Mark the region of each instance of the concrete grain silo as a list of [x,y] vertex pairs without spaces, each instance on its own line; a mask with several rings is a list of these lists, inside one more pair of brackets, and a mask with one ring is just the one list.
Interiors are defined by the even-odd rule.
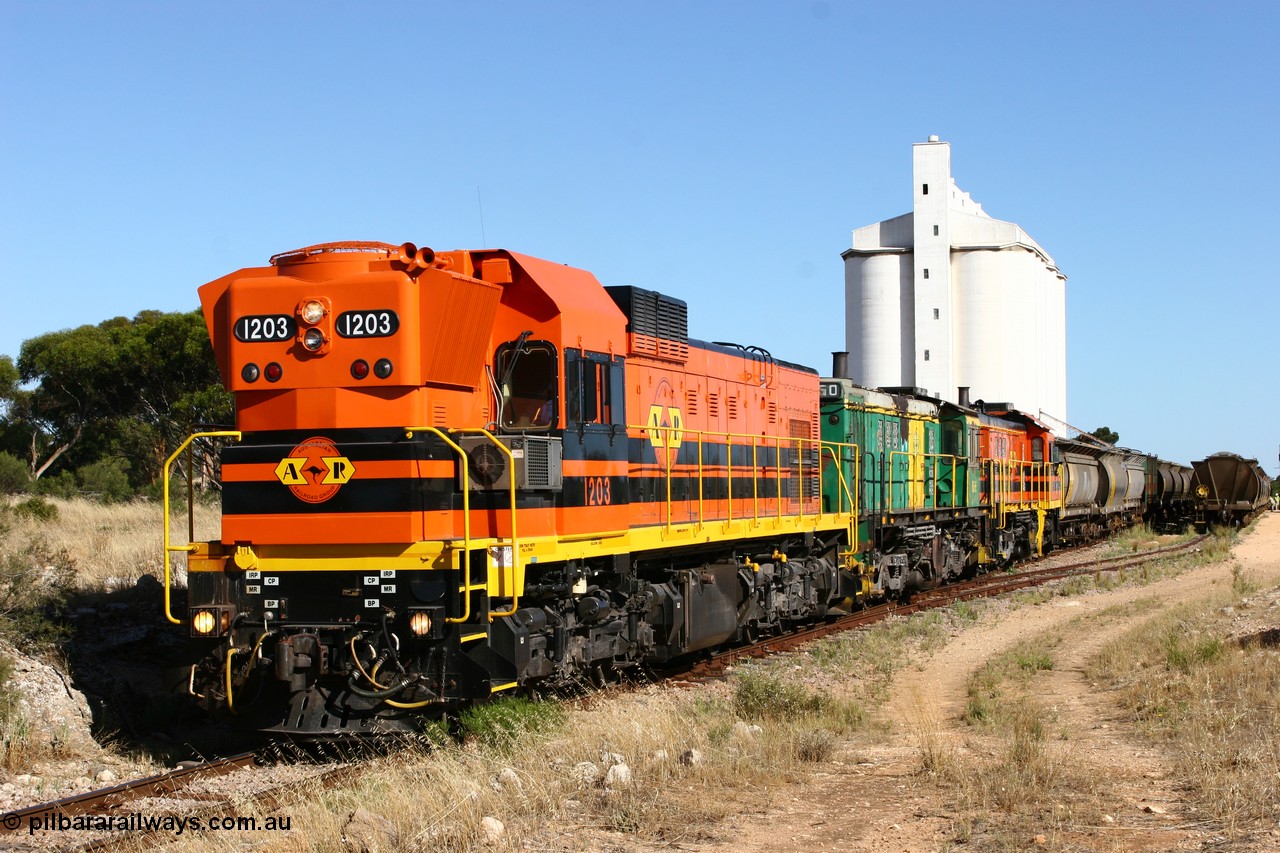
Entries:
[[951,177],[950,145],[935,138],[913,145],[913,212],[854,230],[852,247],[843,253],[846,275],[846,340],[852,380],[869,387],[914,386],[944,400],[957,401],[957,387],[969,386],[972,398],[1006,402],[1033,415],[1041,412],[1059,421],[1066,421],[1065,279],[1050,256],[1019,225],[991,218]]

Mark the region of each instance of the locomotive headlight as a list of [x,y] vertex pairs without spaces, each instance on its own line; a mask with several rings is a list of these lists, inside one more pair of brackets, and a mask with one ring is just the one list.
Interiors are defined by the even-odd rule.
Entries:
[[315,352],[321,349],[325,342],[325,337],[322,331],[315,328],[307,330],[303,337],[303,346],[311,352]]
[[202,637],[219,636],[225,634],[231,629],[235,607],[223,605],[196,607],[191,612],[190,626],[192,636]]
[[409,614],[409,623],[410,629],[415,636],[424,636],[430,633],[433,624],[431,615],[428,611],[422,610],[412,610]]
[[192,618],[192,628],[197,634],[204,635],[208,635],[212,633],[217,626],[217,620],[214,613],[209,610],[200,610],[195,612]]
[[320,301],[314,300],[308,300],[301,306],[300,313],[301,318],[306,324],[313,325],[321,321],[326,313],[325,307]]

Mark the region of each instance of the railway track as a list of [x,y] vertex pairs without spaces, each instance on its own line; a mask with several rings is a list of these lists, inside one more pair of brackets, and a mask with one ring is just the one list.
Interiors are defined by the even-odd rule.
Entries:
[[[124,848],[135,849],[153,839],[173,839],[188,831],[194,833],[263,828],[255,814],[281,808],[284,794],[302,784],[316,789],[341,783],[357,771],[358,764],[320,765],[292,765],[282,778],[273,778],[256,753],[245,753],[217,759],[109,787],[15,810],[0,817],[0,850],[108,851]],[[255,815],[242,814],[245,803],[252,803]],[[250,785],[249,776],[261,776]],[[243,779],[222,779],[237,774]]]
[[[282,781],[232,786],[233,794],[211,792],[206,783],[236,773],[252,774],[266,772],[256,753],[244,753],[13,811],[0,817],[0,850],[106,851],[147,844],[148,838],[174,837],[175,827],[163,817],[197,819],[206,829],[215,820],[239,818],[246,802],[251,802],[256,813],[277,808],[284,802],[282,795],[303,783],[313,788],[336,786],[360,772],[363,762],[310,766],[312,772]],[[1028,569],[1011,574],[988,574],[971,580],[923,591],[905,603],[887,602],[806,629],[724,651],[692,665],[653,673],[655,679],[692,683],[719,678],[735,663],[788,651],[825,636],[866,627],[896,616],[904,616],[970,599],[993,596],[1079,575],[1119,572],[1195,548],[1208,537],[1201,537],[1139,554],[1087,560],[1057,566]],[[58,832],[60,818],[64,827],[97,823],[115,828],[105,831]],[[126,818],[137,818],[131,825]]]

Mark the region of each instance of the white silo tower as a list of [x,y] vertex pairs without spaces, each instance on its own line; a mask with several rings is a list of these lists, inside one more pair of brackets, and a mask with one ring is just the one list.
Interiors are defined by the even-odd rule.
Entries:
[[1058,420],[1066,421],[1065,279],[1050,256],[1016,224],[991,218],[971,196],[956,186],[951,175],[950,145],[935,137],[913,146],[913,212],[854,230],[852,247],[843,253],[846,272],[846,341],[852,379],[869,387],[914,386],[942,399],[957,401],[957,387],[969,386],[972,398],[1006,402],[1033,415],[1042,412]]

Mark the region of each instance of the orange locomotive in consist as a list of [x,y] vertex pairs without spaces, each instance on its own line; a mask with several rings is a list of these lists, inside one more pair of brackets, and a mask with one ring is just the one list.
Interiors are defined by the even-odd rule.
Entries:
[[188,549],[189,620],[201,654],[190,675],[191,691],[255,729],[301,734],[379,731],[409,726],[416,715],[523,686],[566,683],[672,658],[821,617],[865,588],[847,544],[855,538],[856,496],[835,513],[821,511],[819,471],[831,447],[819,443],[817,373],[755,349],[689,339],[685,303],[646,289],[602,286],[588,272],[501,250],[434,252],[409,245],[341,242],[275,255],[268,267],[243,269],[199,289],[211,339],[225,382],[237,399],[237,424],[222,452],[223,514],[221,538]]

